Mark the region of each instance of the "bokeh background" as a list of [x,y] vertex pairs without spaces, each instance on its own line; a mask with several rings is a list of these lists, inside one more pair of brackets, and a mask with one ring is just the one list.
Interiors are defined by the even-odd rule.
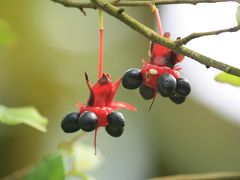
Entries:
[[[0,177],[22,168],[38,160],[57,149],[58,144],[64,140],[73,136],[62,132],[60,125],[61,120],[68,112],[77,110],[75,104],[79,102],[86,102],[89,94],[84,78],[84,72],[88,70],[91,82],[95,82],[97,78],[98,36],[98,12],[91,10],[87,10],[87,17],[83,16],[79,10],[65,7],[47,0],[36,1],[26,0],[0,0],[0,18],[8,22],[16,37],[14,45],[7,49],[0,49],[0,103],[10,107],[15,107],[33,105],[45,116],[49,118],[48,133],[41,133],[25,125],[11,126],[0,125]],[[182,74],[192,81],[192,94],[183,105],[175,105],[167,99],[158,97],[150,113],[148,109],[151,102],[143,100],[137,91],[128,91],[120,86],[116,99],[135,105],[138,109],[137,113],[123,110],[127,122],[124,134],[121,138],[112,138],[101,128],[98,137],[98,147],[101,151],[105,159],[105,163],[98,169],[90,174],[101,180],[121,179],[137,180],[160,176],[184,173],[194,173],[224,171],[240,171],[240,130],[238,122],[239,116],[239,89],[229,85],[217,84],[213,79],[218,71],[212,69],[208,69],[196,62],[187,58],[181,66],[183,67]],[[104,15],[105,31],[104,71],[110,73],[114,80],[130,67],[141,67],[141,58],[147,58],[149,41],[109,15]],[[191,5],[163,6],[161,12],[165,31],[173,32],[173,38],[186,35],[194,31],[204,31],[212,29],[215,22],[224,22],[216,28],[227,28],[235,25],[235,13],[236,5],[223,4],[219,6],[214,4],[205,10],[206,6],[202,5],[196,7]],[[236,60],[231,64],[238,65],[239,54],[234,43],[239,37],[239,33],[233,38],[230,34],[221,36],[221,38],[203,38],[188,45],[193,48],[213,57],[219,58],[229,63],[229,59]],[[126,11],[149,27],[154,27],[154,18],[149,8],[130,8]],[[89,133],[82,141],[91,145],[93,141],[93,134]],[[219,17],[227,6],[233,8],[223,19]],[[226,18],[233,19],[230,23]],[[225,43],[224,39],[230,41]],[[224,50],[218,49],[222,46]],[[219,96],[215,95],[219,92]]]

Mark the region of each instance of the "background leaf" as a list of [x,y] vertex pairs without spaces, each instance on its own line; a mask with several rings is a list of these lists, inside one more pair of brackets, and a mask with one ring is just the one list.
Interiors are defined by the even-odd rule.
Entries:
[[65,180],[64,169],[63,159],[61,154],[57,152],[51,155],[37,163],[36,165],[33,169],[28,175],[24,177],[24,180]]
[[12,108],[8,108],[4,106],[0,105],[0,122],[4,124],[11,125],[15,125],[23,123],[28,125],[40,131],[45,132],[46,132],[46,126],[48,122],[47,118],[44,117],[40,115],[38,111],[33,107]]
[[95,179],[87,174],[87,173],[96,169],[103,164],[104,160],[103,156],[99,150],[98,148],[97,153],[97,155],[95,155],[95,150],[93,146],[85,145],[87,144],[82,144],[81,142],[77,141],[78,142],[70,143],[64,143],[59,146],[62,153],[63,153],[64,157],[65,170],[67,174],[78,177],[81,179],[86,180],[84,179],[90,180]]
[[0,48],[3,47],[8,47],[12,45],[16,40],[16,35],[8,23],[2,19],[0,19]]
[[240,4],[237,9],[236,15],[236,19],[238,23],[239,26],[240,24]]
[[215,78],[215,80],[222,83],[226,83],[230,84],[234,86],[240,86],[240,77],[239,77],[225,73],[219,73]]

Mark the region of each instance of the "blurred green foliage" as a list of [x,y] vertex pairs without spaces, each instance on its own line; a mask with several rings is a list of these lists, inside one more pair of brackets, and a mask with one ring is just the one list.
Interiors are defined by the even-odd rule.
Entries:
[[1,48],[5,48],[9,47],[15,43],[16,39],[16,35],[7,22],[0,18],[0,51],[1,49]]
[[50,155],[39,162],[34,166],[32,171],[26,176],[22,179],[27,180],[63,180],[65,179],[64,168],[63,158],[61,153],[57,152],[55,153]]
[[240,4],[237,9],[236,15],[236,19],[239,26],[240,24]]
[[223,83],[227,83],[234,86],[240,86],[240,77],[236,76],[226,73],[222,72],[223,73],[219,73],[215,78],[216,81]]
[[46,127],[48,120],[44,117],[39,114],[37,110],[33,107],[12,108],[8,108],[2,105],[0,105],[0,122],[4,124],[11,125],[16,125],[22,123],[26,124],[40,131],[45,132],[46,132]]

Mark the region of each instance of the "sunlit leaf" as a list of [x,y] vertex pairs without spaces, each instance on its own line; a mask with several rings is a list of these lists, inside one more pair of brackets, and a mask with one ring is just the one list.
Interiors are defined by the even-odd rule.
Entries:
[[35,165],[32,170],[28,175],[24,177],[24,180],[65,180],[64,167],[62,154],[58,153],[55,153],[51,155],[42,160]]
[[0,48],[7,47],[11,46],[16,40],[16,35],[8,23],[2,19],[0,19]]
[[97,155],[95,155],[95,151],[93,147],[94,146],[90,146],[79,143],[75,143],[73,147],[73,153],[74,163],[74,167],[76,171],[83,171],[85,172],[96,169],[97,168],[103,163],[103,157],[100,152],[99,150]]
[[46,126],[48,122],[48,121],[45,117],[41,116],[37,110],[33,107],[12,108],[8,108],[4,106],[0,105],[0,123],[6,124],[9,125],[15,125],[23,123],[28,125],[40,131],[45,132],[46,132]]
[[236,15],[236,19],[238,23],[239,26],[240,24],[240,4],[237,9]]
[[222,83],[226,83],[230,84],[234,86],[240,86],[240,77],[225,73],[219,73],[215,78],[215,80]]
[[78,142],[70,145],[72,146],[70,147],[66,147],[66,146],[62,148],[62,151],[64,155],[65,169],[69,174],[69,171],[71,175],[80,177],[83,179],[94,179],[94,178],[85,173],[93,170],[97,168],[102,164],[104,160],[102,155],[98,149],[97,154],[98,155],[95,155],[95,151],[93,147],[88,145],[86,145]]

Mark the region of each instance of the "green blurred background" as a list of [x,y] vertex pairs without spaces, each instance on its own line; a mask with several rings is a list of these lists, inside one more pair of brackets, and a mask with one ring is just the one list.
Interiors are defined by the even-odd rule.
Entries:
[[[22,168],[32,163],[57,149],[57,145],[64,140],[73,136],[62,132],[60,125],[61,119],[70,111],[77,110],[75,104],[79,102],[86,102],[89,94],[83,75],[88,70],[92,84],[97,78],[98,38],[98,16],[97,11],[87,10],[87,17],[83,16],[79,10],[64,7],[49,0],[34,1],[30,0],[0,0],[0,18],[9,23],[16,36],[16,41],[9,49],[0,49],[0,103],[10,107],[15,107],[33,105],[45,116],[49,118],[48,132],[44,134],[24,125],[12,126],[7,126],[0,124],[0,177]],[[231,123],[190,98],[181,106],[176,105],[166,99],[158,97],[150,113],[148,109],[151,102],[142,100],[137,91],[127,91],[120,86],[116,99],[135,105],[138,109],[137,113],[123,110],[127,122],[124,134],[121,138],[112,138],[101,128],[98,137],[98,146],[105,158],[105,163],[98,169],[90,174],[101,180],[120,179],[138,180],[153,177],[183,173],[194,173],[220,171],[240,171],[240,131],[239,126]],[[110,73],[114,80],[130,67],[141,67],[141,59],[147,57],[147,51],[149,44],[148,40],[143,37],[112,17],[104,15],[105,24],[104,71]],[[148,26],[153,28],[154,24],[151,12],[145,8],[126,9],[129,13]],[[89,144],[93,144],[93,134],[91,132],[82,140]]]

